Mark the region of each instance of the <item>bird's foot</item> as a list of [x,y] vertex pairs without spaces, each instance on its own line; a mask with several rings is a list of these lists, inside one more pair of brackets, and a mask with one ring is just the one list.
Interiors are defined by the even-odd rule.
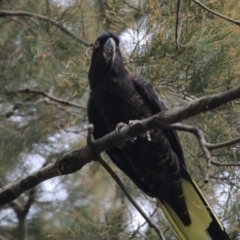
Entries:
[[122,122],[121,122],[119,123],[118,123],[115,129],[115,130],[116,133],[120,133],[120,131],[123,127],[127,126],[127,124]]
[[[129,120],[129,124],[127,125],[127,124],[122,122],[118,123],[115,129],[116,133],[120,133],[120,132],[122,128],[129,125],[130,127],[140,122],[140,120]],[[140,138],[142,139],[146,138],[148,141],[152,141],[150,131],[147,131],[143,134],[139,135]],[[131,142],[135,142],[137,139],[137,137],[135,137],[130,140]],[[123,144],[117,146],[117,147],[121,147],[125,144],[123,142]]]
[[[144,139],[145,138],[149,141],[151,141],[151,136],[149,131],[147,131],[143,134],[139,135],[140,138]],[[139,120],[129,120],[129,126],[133,126],[133,125],[138,123],[141,121]],[[132,141],[134,141],[138,138],[136,136]]]
[[[117,124],[115,130],[116,133],[119,134],[122,128],[126,126],[127,126],[127,124],[122,122],[121,122]],[[118,148],[120,148],[124,146],[124,143],[117,145]]]

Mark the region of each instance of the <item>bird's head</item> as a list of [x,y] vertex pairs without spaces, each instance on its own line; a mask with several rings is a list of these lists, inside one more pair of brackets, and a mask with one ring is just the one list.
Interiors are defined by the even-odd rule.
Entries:
[[105,62],[103,63],[106,64],[110,66],[114,63],[117,53],[118,51],[119,53],[119,45],[120,41],[118,36],[114,33],[110,31],[106,31],[101,35],[99,36],[93,45],[93,49],[92,60],[95,60],[95,58],[98,58]]
[[116,75],[121,72],[124,67],[123,61],[119,47],[120,43],[119,37],[114,33],[110,31],[106,31],[101,35],[97,38],[93,45],[93,51],[91,59],[91,64],[89,72],[89,78],[90,82],[92,81],[96,81],[96,78],[100,79],[101,77],[105,77],[111,75],[111,74]]

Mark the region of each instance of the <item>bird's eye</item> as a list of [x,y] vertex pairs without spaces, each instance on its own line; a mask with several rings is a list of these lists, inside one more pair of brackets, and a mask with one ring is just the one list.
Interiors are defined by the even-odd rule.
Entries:
[[99,41],[96,41],[94,45],[94,48],[98,48],[100,45]]

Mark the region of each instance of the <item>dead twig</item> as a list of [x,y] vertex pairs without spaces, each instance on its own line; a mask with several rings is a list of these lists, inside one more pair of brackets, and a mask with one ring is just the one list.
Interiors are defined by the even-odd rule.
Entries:
[[209,179],[210,170],[212,161],[210,153],[207,147],[206,146],[206,141],[203,132],[197,127],[184,124],[180,124],[176,123],[178,124],[173,124],[169,126],[172,127],[177,130],[183,131],[187,131],[195,135],[196,136],[200,146],[206,158],[207,162],[207,167],[206,174],[204,180],[205,183],[208,183]]
[[129,4],[126,0],[122,0],[128,7],[140,12],[143,11],[143,10],[135,7]]
[[155,230],[161,240],[165,240],[165,239],[161,231],[155,223],[153,222],[152,221],[142,209],[139,205],[131,196],[126,189],[124,185],[117,175],[106,162],[102,159],[100,155],[99,155],[96,160],[100,163],[103,167],[112,177],[114,179],[125,194],[129,200],[135,207],[145,220],[148,222],[149,226]]
[[5,17],[11,20],[12,21],[16,22],[21,25],[25,27],[31,32],[35,35],[37,35],[37,34],[34,30],[29,27],[23,22],[17,19],[9,17]]
[[221,14],[214,11],[207,7],[199,1],[197,0],[193,0],[194,4],[195,3],[207,11],[213,14],[214,15],[226,20],[239,26],[240,26],[240,21],[236,20],[233,19],[225,16]]
[[240,142],[240,137],[236,137],[238,138],[235,138],[231,140],[216,144],[206,143],[207,144],[207,148],[210,150],[212,150],[225,147],[233,145]]
[[69,36],[70,36],[80,43],[87,47],[91,46],[90,45],[89,43],[82,39],[77,36],[65,27],[60,23],[53,19],[51,19],[48,17],[34,13],[29,12],[25,11],[16,11],[4,10],[0,10],[0,17],[15,16],[29,17],[34,18],[50,23]]
[[45,0],[46,4],[46,12],[48,16],[47,31],[49,33],[50,33],[51,23],[50,19],[51,21],[52,12],[50,6],[49,0]]
[[180,29],[181,21],[179,16],[180,10],[181,0],[178,0],[177,3],[176,19],[175,30],[175,40],[176,48],[178,49],[180,48],[179,43],[180,33]]
[[195,126],[191,126],[189,125],[176,123],[168,126],[177,130],[190,132],[191,133],[195,135],[198,140],[200,146],[206,158],[207,162],[207,166],[206,175],[204,181],[206,183],[208,183],[209,179],[211,164],[215,165],[216,166],[240,166],[240,163],[222,163],[212,160],[209,150],[211,150],[225,147],[240,142],[240,138],[237,138],[232,140],[217,144],[211,144],[207,142],[206,143],[205,137],[202,131],[202,130]]
[[27,93],[38,94],[46,97],[53,101],[57,102],[61,104],[74,107],[84,109],[86,109],[86,107],[80,105],[73,102],[68,101],[64,99],[58,98],[44,91],[39,90],[35,90],[28,88],[25,88],[17,90],[17,92]]
[[[138,227],[133,233],[128,240],[131,240],[135,237],[141,227],[142,228],[147,222],[148,221],[145,222],[142,224],[138,226]],[[150,218],[157,212],[157,208],[155,208],[155,210],[150,214]],[[165,234],[166,233],[161,234],[164,236]]]

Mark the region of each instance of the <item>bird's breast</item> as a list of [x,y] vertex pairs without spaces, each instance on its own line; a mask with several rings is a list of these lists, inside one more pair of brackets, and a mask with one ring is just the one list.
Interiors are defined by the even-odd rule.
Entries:
[[100,85],[94,93],[95,103],[101,115],[104,120],[107,127],[108,127],[109,131],[113,131],[118,123],[121,122],[127,123],[131,120],[141,119],[147,117],[145,112],[149,112],[149,116],[151,115],[150,110],[146,105],[141,97],[136,90],[132,82],[123,82],[125,81],[120,82],[115,80],[104,84]]

